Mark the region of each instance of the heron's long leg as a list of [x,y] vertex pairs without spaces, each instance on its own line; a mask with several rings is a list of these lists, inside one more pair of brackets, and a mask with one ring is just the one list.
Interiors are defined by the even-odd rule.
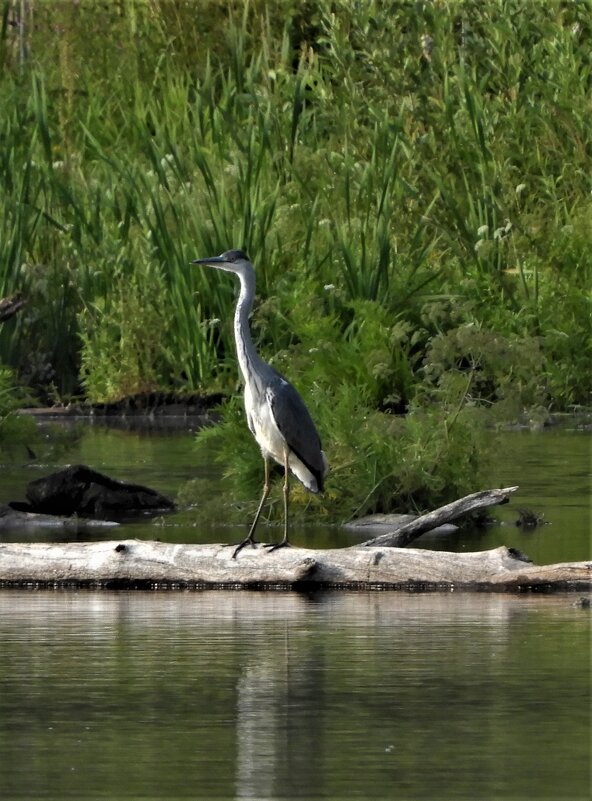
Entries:
[[284,456],[284,484],[283,488],[284,506],[284,536],[281,544],[284,545],[288,544],[288,536],[289,520],[288,516],[289,506],[289,454],[286,448]]
[[254,542],[253,536],[264,504],[270,492],[270,482],[269,475],[270,471],[268,458],[264,456],[264,483],[262,496],[255,516],[252,523],[247,539]]
[[269,466],[269,461],[267,457],[264,457],[264,482],[263,491],[258,508],[250,528],[248,535],[236,548],[233,554],[232,558],[235,558],[242,548],[249,544],[254,545],[255,543],[254,534],[262,509],[270,491]]
[[283,487],[284,507],[284,536],[281,542],[273,545],[264,545],[272,551],[290,545],[288,538],[288,531],[289,525],[288,521],[289,499],[289,453],[286,448],[284,455],[284,483]]

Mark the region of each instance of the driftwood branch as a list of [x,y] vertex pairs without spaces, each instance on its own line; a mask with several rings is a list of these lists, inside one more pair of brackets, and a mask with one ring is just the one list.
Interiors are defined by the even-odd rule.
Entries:
[[34,543],[0,543],[0,586],[89,586],[107,588],[254,588],[321,588],[332,587],[355,588],[502,590],[547,589],[592,589],[592,561],[535,566],[515,551],[504,547],[482,552],[456,553],[418,549],[366,547],[320,550],[288,548],[271,553],[262,546],[243,549],[236,559],[232,558],[233,549],[222,545],[186,545],[133,540],[60,544]]
[[6,321],[17,313],[25,305],[25,301],[19,293],[2,299],[0,299],[0,323]]
[[516,491],[519,487],[510,487],[503,489],[496,489],[477,492],[432,511],[413,520],[392,531],[381,535],[362,543],[363,546],[397,547],[404,547],[423,534],[435,528],[472,512],[492,506],[507,503],[511,494]]

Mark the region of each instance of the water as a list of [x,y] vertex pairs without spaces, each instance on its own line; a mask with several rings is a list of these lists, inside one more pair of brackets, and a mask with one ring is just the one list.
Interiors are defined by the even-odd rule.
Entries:
[[[579,801],[590,797],[591,616],[577,595],[350,593],[173,592],[0,591],[0,799],[101,799],[171,801],[175,799],[394,799],[519,801],[530,799]],[[512,544],[541,562],[589,558],[589,437],[570,431],[511,433],[501,437],[490,486],[521,484],[518,498],[495,512],[506,524],[487,531],[423,538],[424,546],[465,550]],[[182,483],[211,472],[209,464],[196,465],[191,432],[140,432],[88,427],[58,453],[43,456],[42,462],[1,465],[0,502],[23,497],[27,482],[65,463],[85,462],[115,476],[145,483],[174,496]],[[159,527],[146,522],[124,528],[125,534],[181,541],[232,541],[245,532],[224,525],[222,501],[221,518],[209,528],[192,524],[191,509],[166,518]],[[321,546],[352,544],[352,535],[335,528],[298,527],[295,542]],[[522,505],[544,515],[549,524],[528,533],[515,528],[515,508]]]
[[590,613],[576,605],[574,595],[514,596],[483,594],[328,593],[309,596],[287,593],[211,592],[200,593],[16,592],[0,592],[0,797],[4,799],[468,799],[580,799],[589,798]]
[[[416,543],[422,547],[459,551],[483,550],[501,545],[518,548],[538,564],[591,559],[590,534],[590,434],[564,427],[542,431],[509,432],[498,435],[495,458],[487,487],[520,485],[520,489],[508,506],[492,508],[492,514],[504,524],[485,530],[464,530],[459,533],[443,536],[426,535]],[[115,477],[148,485],[174,498],[187,483],[195,480],[195,502],[199,503],[200,493],[212,491],[199,483],[200,479],[211,475],[214,468],[207,460],[197,464],[193,430],[129,430],[86,424],[76,428],[79,434],[63,444],[59,450],[40,450],[40,459],[28,463],[25,455],[0,465],[0,503],[23,499],[27,483],[66,464],[84,463]],[[245,524],[239,527],[230,525],[225,517],[225,506],[233,500],[220,497],[219,518],[205,524],[194,510],[186,508],[175,514],[126,526],[123,530],[94,532],[92,538],[135,537],[174,542],[237,542],[245,536],[251,513],[246,514]],[[322,548],[347,546],[357,542],[356,536],[335,526],[294,524],[290,537],[296,545]],[[545,524],[533,530],[525,531],[516,527],[517,511],[526,508],[544,516]],[[263,540],[276,541],[282,534],[278,528],[261,525],[257,533]],[[61,537],[55,530],[27,534],[29,538],[53,540]],[[0,533],[1,540],[23,539],[23,530]],[[277,484],[272,491],[278,499],[281,488]]]

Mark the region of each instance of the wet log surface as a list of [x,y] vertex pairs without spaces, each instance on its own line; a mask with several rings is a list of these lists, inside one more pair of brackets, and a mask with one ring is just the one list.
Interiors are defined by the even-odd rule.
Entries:
[[135,540],[58,544],[36,543],[0,543],[0,586],[36,587],[59,586],[138,589],[265,588],[283,589],[332,588],[362,589],[367,588],[419,590],[461,590],[519,591],[588,590],[592,589],[592,562],[564,563],[540,566],[534,565],[518,552],[504,547],[482,552],[462,553],[360,545],[342,549],[312,550],[291,547],[272,552],[262,546],[244,548],[234,560],[232,547],[221,545],[187,545]]

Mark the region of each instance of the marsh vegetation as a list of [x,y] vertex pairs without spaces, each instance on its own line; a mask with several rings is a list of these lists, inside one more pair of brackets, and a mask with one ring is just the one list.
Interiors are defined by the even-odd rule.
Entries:
[[[43,402],[81,399],[97,403],[151,390],[202,391],[217,389],[234,396],[237,379],[232,340],[233,284],[188,267],[191,259],[243,246],[258,267],[258,296],[251,325],[261,352],[294,381],[314,411],[333,468],[328,492],[317,511],[349,515],[438,505],[480,487],[483,421],[537,420],[587,401],[590,350],[588,297],[592,246],[590,4],[512,0],[408,3],[276,0],[272,2],[137,2],[17,3],[5,0],[0,25],[0,297],[19,289],[27,298],[27,310],[0,329],[1,397],[14,404],[13,387],[23,386]],[[224,408],[224,423],[206,434],[201,447],[215,446],[237,493],[252,497],[261,464],[234,397]]]

